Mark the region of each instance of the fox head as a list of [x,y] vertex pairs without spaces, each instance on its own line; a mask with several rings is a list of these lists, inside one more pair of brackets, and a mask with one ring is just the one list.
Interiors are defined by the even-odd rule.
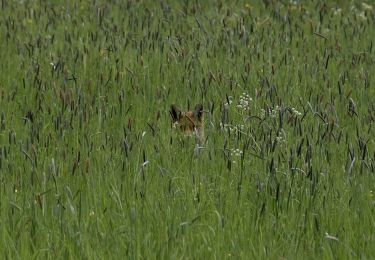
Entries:
[[203,137],[203,106],[202,104],[198,104],[196,105],[194,110],[185,112],[181,111],[175,104],[171,105],[170,113],[172,118],[173,127],[178,129],[183,133],[190,136],[194,134],[198,137],[201,138]]

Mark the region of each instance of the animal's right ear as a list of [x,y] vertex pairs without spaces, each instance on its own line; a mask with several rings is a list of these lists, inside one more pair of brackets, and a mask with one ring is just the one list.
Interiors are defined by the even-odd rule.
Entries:
[[202,119],[203,111],[203,105],[201,104],[197,104],[194,111],[195,115],[200,120]]
[[171,116],[173,121],[174,122],[178,121],[180,119],[181,113],[180,109],[179,108],[178,109],[176,105],[172,104],[171,106],[170,113]]

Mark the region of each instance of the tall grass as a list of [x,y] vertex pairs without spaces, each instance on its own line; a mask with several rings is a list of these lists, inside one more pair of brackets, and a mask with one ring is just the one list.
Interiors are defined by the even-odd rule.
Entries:
[[[367,3],[344,2],[340,4],[298,1],[289,3],[228,1],[159,2],[149,1],[69,1],[61,2],[27,1],[2,2],[0,21],[1,47],[0,100],[0,255],[5,258],[253,258],[373,258],[375,254],[374,182],[375,152],[373,123],[375,119],[374,60],[374,6]],[[169,108],[173,102],[187,110],[200,102],[204,103],[206,141],[198,148],[195,141],[171,130]]]

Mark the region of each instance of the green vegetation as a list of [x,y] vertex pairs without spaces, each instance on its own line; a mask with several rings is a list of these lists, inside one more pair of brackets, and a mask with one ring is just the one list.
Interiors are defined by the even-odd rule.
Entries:
[[[0,28],[0,255],[2,259],[48,258],[127,259],[181,259],[239,258],[248,259],[342,259],[375,257],[375,135],[374,40],[375,6],[362,2],[322,3],[318,1],[277,3],[273,1],[126,1],[25,1],[1,1]],[[169,109],[172,102],[187,110],[202,102],[205,110],[205,141],[200,148],[192,138],[182,136],[171,129]]]

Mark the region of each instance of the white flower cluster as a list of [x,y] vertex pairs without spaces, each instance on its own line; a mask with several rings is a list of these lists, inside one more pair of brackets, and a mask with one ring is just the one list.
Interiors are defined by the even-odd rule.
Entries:
[[225,124],[223,125],[220,121],[220,126],[221,128],[227,130],[225,129],[229,129],[230,132],[243,132],[245,129],[245,125],[240,124],[236,125]]
[[271,116],[269,117],[275,118],[277,117],[277,113],[278,113],[280,109],[279,106],[276,105],[274,108],[268,108],[267,110],[263,109],[260,110],[260,114],[258,115],[262,118],[265,118],[267,116]]
[[242,155],[243,151],[237,148],[238,149],[232,149],[231,151],[231,155],[237,157],[243,156]]
[[286,141],[284,137],[282,135],[278,135],[276,138],[276,140],[278,143],[285,142]]
[[366,15],[364,11],[360,12],[359,14],[357,14],[359,18],[360,18],[365,21],[366,19],[367,21],[367,19]]
[[[241,157],[243,152],[243,151],[237,148],[238,149],[231,149],[231,156],[234,157]],[[232,160],[232,163],[236,164],[237,162],[236,160]]]
[[333,14],[334,16],[339,15],[342,13],[342,9],[340,8],[335,8],[333,12]]
[[279,143],[285,143],[286,141],[286,134],[284,130],[282,128],[281,131],[279,131],[276,137],[276,141]]
[[228,96],[228,99],[224,102],[224,106],[225,108],[229,108],[233,102],[233,97],[232,96]]
[[250,109],[250,102],[252,102],[252,99],[249,94],[245,93],[244,93],[240,96],[239,101],[237,105],[237,108],[241,109],[246,111]]
[[[276,118],[279,111],[280,111],[280,107],[276,105],[274,108],[261,109],[259,115],[262,118],[266,118],[264,117],[268,116],[272,118]],[[288,111],[290,111],[292,115],[299,117],[302,116],[302,113],[298,111],[298,110],[293,107]]]
[[362,8],[365,10],[372,11],[373,10],[373,6],[364,2],[362,2]]
[[357,17],[361,18],[363,21],[367,20],[366,11],[372,12],[373,8],[373,6],[364,2],[363,2],[361,6],[361,9],[363,10],[358,10],[356,6],[354,5],[351,6],[350,9],[353,12],[357,15]]
[[266,111],[263,109],[261,109],[259,114],[260,118],[264,118],[266,114]]
[[291,107],[291,111],[293,114],[294,115],[298,117],[299,117],[303,114],[302,113],[298,111],[293,107],[292,109]]

